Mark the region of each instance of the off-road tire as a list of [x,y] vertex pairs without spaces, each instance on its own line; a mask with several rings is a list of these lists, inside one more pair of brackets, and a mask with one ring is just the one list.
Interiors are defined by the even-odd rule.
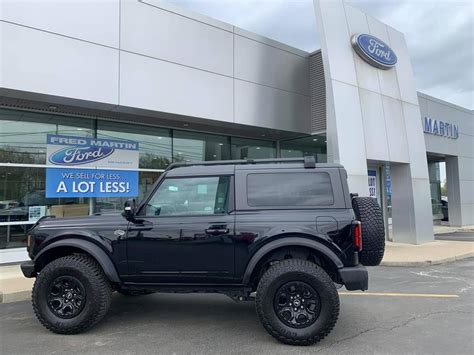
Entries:
[[376,199],[368,197],[356,197],[352,199],[352,204],[357,220],[361,221],[362,233],[362,250],[359,254],[359,259],[360,263],[366,266],[375,266],[380,264],[384,256],[385,242],[385,231],[383,217],[381,209]]
[[[32,302],[34,313],[42,325],[53,332],[63,334],[73,334],[80,333],[90,328],[99,322],[106,314],[110,306],[112,290],[109,282],[104,274],[102,269],[96,261],[87,255],[71,255],[63,257],[54,260],[43,268],[37,277],[33,287],[32,296]],[[81,282],[85,290],[85,304],[81,312],[76,316],[72,318],[66,319],[59,317],[53,313],[48,305],[47,297],[50,285],[58,276],[73,276]]]
[[[280,342],[291,345],[299,345],[303,346],[315,344],[328,335],[336,324],[339,313],[339,297],[334,283],[325,271],[317,265],[309,261],[298,259],[287,259],[271,266],[264,274],[258,284],[256,296],[256,312],[261,322],[268,333]],[[274,298],[277,291],[280,287],[290,281],[300,281],[309,284],[319,294],[321,305],[319,315],[315,322],[305,328],[294,328],[286,325],[279,318],[274,308]]]

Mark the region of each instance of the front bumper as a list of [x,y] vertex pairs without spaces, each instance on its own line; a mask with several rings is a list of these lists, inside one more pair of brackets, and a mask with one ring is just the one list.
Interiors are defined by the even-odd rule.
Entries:
[[364,291],[368,289],[368,273],[366,267],[362,265],[358,265],[354,267],[346,267],[339,269],[339,273],[342,280],[347,290],[351,291],[354,290],[360,290]]
[[37,275],[34,262],[30,260],[31,261],[28,261],[21,263],[20,268],[21,266],[21,270],[25,277],[28,278],[36,277]]

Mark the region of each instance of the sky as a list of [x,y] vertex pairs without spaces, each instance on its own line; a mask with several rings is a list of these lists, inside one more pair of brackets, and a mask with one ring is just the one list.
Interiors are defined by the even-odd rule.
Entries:
[[[474,109],[474,0],[346,0],[347,3],[380,20],[405,34],[413,67],[418,91],[470,109]],[[312,0],[166,0],[172,3],[188,9],[304,50],[310,52],[320,48],[316,27],[316,22]]]

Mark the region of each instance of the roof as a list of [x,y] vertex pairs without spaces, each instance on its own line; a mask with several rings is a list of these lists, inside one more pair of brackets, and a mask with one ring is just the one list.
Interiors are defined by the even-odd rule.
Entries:
[[181,162],[173,163],[167,168],[168,176],[196,175],[211,174],[233,174],[235,170],[252,170],[275,169],[288,169],[292,168],[311,169],[343,168],[343,166],[339,164],[315,163],[314,157],[305,157],[303,158],[292,158],[270,159],[240,160],[208,161]]

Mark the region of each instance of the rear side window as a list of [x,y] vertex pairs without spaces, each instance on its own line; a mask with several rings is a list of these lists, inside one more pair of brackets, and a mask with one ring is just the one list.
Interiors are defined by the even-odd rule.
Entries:
[[333,190],[330,177],[328,173],[270,173],[247,174],[247,202],[249,206],[256,207],[285,207],[308,206],[325,206],[334,204]]

